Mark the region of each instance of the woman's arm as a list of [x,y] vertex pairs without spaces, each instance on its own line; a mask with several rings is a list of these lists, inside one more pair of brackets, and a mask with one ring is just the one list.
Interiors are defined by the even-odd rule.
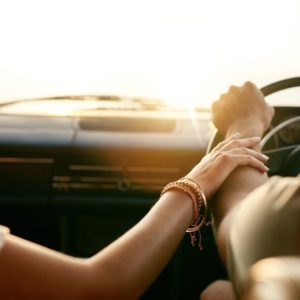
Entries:
[[[187,228],[193,220],[193,203],[190,197],[182,191],[172,190],[162,195],[146,216],[135,226],[117,240],[94,256],[88,259],[75,258],[59,253],[10,235],[0,253],[0,287],[2,299],[121,299],[135,299],[139,297],[158,275],[168,262],[184,235]],[[248,148],[255,147],[259,142],[258,138],[240,139],[238,134],[229,138],[207,156],[186,175],[202,186],[208,200],[209,200],[228,176],[236,167],[247,165],[261,173],[267,172],[264,163],[267,159],[261,154]]]

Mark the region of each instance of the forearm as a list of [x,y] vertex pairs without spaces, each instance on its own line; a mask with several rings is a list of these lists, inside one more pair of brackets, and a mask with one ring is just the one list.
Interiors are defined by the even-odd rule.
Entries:
[[86,294],[85,285],[85,281],[88,276],[88,271],[83,260],[68,256],[9,234],[4,246],[0,253],[0,283],[1,297],[8,300],[12,299],[16,300],[20,299],[24,300],[53,299],[71,299],[69,300],[83,299]]
[[91,299],[137,299],[152,282],[167,263],[185,234],[186,228],[190,225],[193,215],[193,208],[191,199],[181,191],[166,192],[162,197],[145,217],[138,224],[109,246],[91,258],[87,259],[82,259],[71,257],[19,238],[9,234],[4,247],[0,253],[0,268],[5,271],[0,272],[0,285],[2,297],[6,299]]
[[191,224],[193,211],[191,199],[183,193],[178,191],[165,193],[147,215],[134,227],[124,235],[106,248],[97,255],[90,259],[94,272],[94,284],[96,291],[99,284],[99,278],[105,278],[105,284],[98,297],[110,294],[111,298],[108,297],[104,299],[112,299],[121,297],[125,299],[137,299],[152,282],[167,263],[185,234],[185,230]]
[[137,299],[152,282],[168,262],[184,235],[193,218],[193,208],[191,199],[185,193],[178,191],[166,192],[151,210],[138,224],[109,246],[91,258],[87,259],[82,259],[71,257],[19,238],[9,234],[4,247],[0,253],[0,268],[4,271],[0,273],[0,282],[1,296],[6,299],[83,299]]
[[[224,262],[226,259],[226,242],[229,230],[230,223],[232,215],[232,209],[246,197],[250,193],[256,188],[266,182],[267,178],[266,173],[262,173],[253,168],[247,167],[240,167],[234,170],[220,188],[212,201],[212,210],[214,218],[214,224],[216,239],[221,256]],[[254,124],[237,124],[228,130],[227,135],[230,135],[238,130],[242,137],[261,136],[263,132],[263,128]],[[254,149],[260,152],[260,143]]]

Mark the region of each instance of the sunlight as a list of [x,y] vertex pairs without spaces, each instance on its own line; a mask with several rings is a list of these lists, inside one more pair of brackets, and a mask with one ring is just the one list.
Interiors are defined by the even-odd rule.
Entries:
[[[187,1],[182,0],[148,1],[128,0],[94,1],[90,0],[82,1],[59,0],[45,1],[31,0],[27,1],[13,0],[0,2],[0,30],[2,42],[0,62],[1,100],[38,96],[65,94],[101,93],[159,98],[174,104],[209,106],[231,84],[240,84],[247,80],[252,80],[260,86],[298,73],[300,69],[300,62],[298,58],[300,47],[297,30],[300,17],[300,4],[298,0],[274,1],[261,1],[257,0],[246,3],[237,0]],[[284,67],[280,66],[284,60]]]
[[11,114],[30,115],[53,116],[67,116],[72,115],[74,111],[81,109],[96,109],[94,108],[100,105],[95,101],[68,101],[60,100],[57,104],[59,105],[53,105],[53,101],[49,100],[50,101],[45,100],[38,102],[37,101],[29,102],[26,101],[15,105],[8,106],[4,106],[1,111],[5,114]]

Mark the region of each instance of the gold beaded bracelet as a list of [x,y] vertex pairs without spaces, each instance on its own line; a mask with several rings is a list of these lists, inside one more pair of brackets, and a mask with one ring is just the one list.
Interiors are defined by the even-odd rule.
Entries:
[[198,245],[202,251],[201,236],[200,229],[206,223],[207,207],[207,203],[205,195],[201,186],[197,182],[190,178],[185,177],[170,183],[165,186],[162,191],[161,196],[168,191],[173,190],[179,190],[187,194],[191,199],[193,203],[193,215],[194,217],[192,222],[186,231],[190,236],[192,246],[195,246],[197,241],[197,232],[199,236],[199,240]]

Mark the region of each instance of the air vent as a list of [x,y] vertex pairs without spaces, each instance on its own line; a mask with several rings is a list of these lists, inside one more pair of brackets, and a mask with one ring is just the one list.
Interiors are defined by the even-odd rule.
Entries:
[[136,118],[132,117],[118,117],[88,118],[83,118],[79,120],[79,125],[82,130],[99,131],[105,131],[128,132],[171,132],[175,129],[176,121],[171,119],[165,119],[143,118]]
[[180,173],[180,169],[175,167],[152,167],[130,166],[126,167],[101,165],[70,165],[67,176],[62,175],[53,177],[53,188],[59,192],[69,192],[76,191],[89,192],[112,191],[120,193],[133,192],[157,192],[161,190],[163,186],[169,182],[178,178]]

